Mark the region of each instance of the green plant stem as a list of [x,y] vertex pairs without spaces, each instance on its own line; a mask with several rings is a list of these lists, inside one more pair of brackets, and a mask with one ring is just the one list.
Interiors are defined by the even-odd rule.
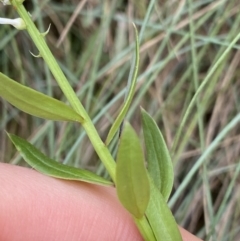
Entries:
[[[64,94],[74,110],[82,116],[84,120],[81,123],[85,130],[94,148],[110,175],[115,184],[115,176],[116,164],[106,145],[104,144],[90,118],[82,104],[74,92],[69,83],[52,54],[47,45],[44,38],[45,33],[41,34],[34,24],[28,13],[22,4],[17,3],[16,0],[12,0],[12,4],[16,9],[21,18],[23,19],[27,27],[27,30],[29,34],[36,46],[39,51],[39,55],[43,58],[59,85]],[[135,219],[135,223],[146,240],[155,240],[152,230],[145,216],[140,220]]]
[[82,104],[74,92],[68,81],[63,73],[54,57],[48,47],[44,39],[45,33],[40,33],[34,24],[29,14],[23,5],[16,2],[16,0],[12,0],[12,4],[15,8],[20,16],[24,21],[26,25],[27,30],[31,38],[39,51],[39,54],[44,60],[48,66],[59,85],[64,94],[74,110],[82,116],[84,120],[82,124],[93,146],[99,157],[105,166],[110,175],[115,183],[115,167],[116,165],[114,160],[108,149],[102,141],[97,132],[90,118]]
[[140,219],[134,218],[135,223],[137,226],[141,234],[144,239],[145,240],[152,241],[156,241],[156,238],[151,227],[148,222],[147,217],[145,215]]
[[104,144],[99,136],[98,131],[97,133],[96,129],[91,121],[87,121],[82,124],[93,146],[99,157],[102,161],[110,175],[114,183],[115,183],[115,176],[116,164],[106,145]]

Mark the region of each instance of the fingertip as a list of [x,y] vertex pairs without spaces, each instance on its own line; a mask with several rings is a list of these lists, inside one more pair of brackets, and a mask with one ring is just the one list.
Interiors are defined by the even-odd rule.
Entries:
[[[76,240],[101,240],[110,241],[114,240],[139,241],[143,240],[130,215],[121,205],[118,200],[114,189],[112,188],[99,186],[78,182],[65,181],[45,176],[33,170],[7,164],[0,163],[0,168],[1,172],[0,179],[1,186],[0,199],[0,225],[1,229],[0,236],[0,240],[22,240],[26,241],[59,240],[63,241]],[[202,241],[190,233],[180,227],[181,234],[184,241]]]
[[0,240],[22,240],[26,241],[59,240],[65,241],[74,240],[123,240],[140,241],[142,239],[130,215],[125,211],[117,200],[113,188],[107,188],[79,182],[64,181],[42,175],[33,170],[5,164],[0,164],[1,173],[0,178],[2,191],[0,195],[1,202],[0,207],[0,225],[1,227]]

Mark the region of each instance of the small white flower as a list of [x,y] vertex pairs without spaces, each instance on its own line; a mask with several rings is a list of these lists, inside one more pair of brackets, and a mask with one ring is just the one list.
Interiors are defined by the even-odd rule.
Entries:
[[10,1],[8,0],[2,0],[0,1],[4,4],[2,5],[11,5]]
[[14,19],[0,18],[0,24],[9,24],[20,30],[25,29],[26,29],[26,25],[24,21],[22,20],[24,19],[18,18]]

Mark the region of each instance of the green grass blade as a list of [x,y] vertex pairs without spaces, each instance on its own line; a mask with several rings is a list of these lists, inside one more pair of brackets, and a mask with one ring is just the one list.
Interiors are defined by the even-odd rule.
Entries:
[[185,112],[179,127],[175,136],[171,152],[174,153],[176,150],[177,145],[181,136],[182,131],[185,124],[190,114],[193,107],[194,107],[195,103],[197,100],[198,96],[210,80],[214,73],[231,50],[235,44],[236,44],[240,37],[240,33],[237,34],[237,35],[231,42],[226,49],[222,54],[217,60],[216,62],[209,71],[199,87],[195,93]]
[[149,182],[146,169],[144,165],[144,156],[139,139],[137,135],[134,130],[129,123],[126,123],[124,127],[120,142],[117,156],[116,177],[116,184],[117,192],[119,199],[124,207],[135,217],[140,219],[143,216],[148,204],[149,200],[150,191]]
[[169,208],[162,195],[156,187],[152,180],[150,180],[150,200],[146,211],[146,215],[157,241],[182,241],[181,235],[178,228],[177,224]]
[[0,74],[0,96],[19,109],[31,115],[46,119],[58,121],[74,121],[83,122],[83,118],[71,108],[62,102],[34,90],[30,88],[20,84],[1,73]]
[[195,163],[187,174],[184,179],[181,183],[176,190],[176,191],[172,197],[171,198],[169,202],[170,207],[172,207],[177,201],[177,200],[181,194],[193,178],[194,174],[198,171],[201,165],[203,165],[204,161],[206,161],[206,159],[213,151],[219,144],[222,139],[239,123],[240,123],[240,113],[238,113],[224,128],[216,137],[213,141]]
[[8,134],[9,137],[26,162],[35,169],[41,173],[50,176],[61,179],[81,181],[102,185],[113,185],[113,183],[89,171],[76,168],[64,165],[57,162],[47,157],[31,144],[25,140],[17,136],[10,134]]
[[133,24],[135,31],[135,36],[136,40],[135,47],[135,61],[134,74],[133,72],[131,83],[129,87],[128,88],[126,98],[123,106],[120,112],[115,121],[111,127],[105,142],[107,146],[109,144],[118,130],[123,120],[126,115],[132,101],[134,94],[136,83],[139,65],[139,47],[138,32],[136,26]]
[[163,196],[165,201],[167,202],[171,192],[173,186],[174,176],[172,161],[166,144],[162,135],[156,123],[152,118],[145,110],[141,108],[141,114],[143,126],[144,139],[146,148],[147,155],[148,169],[149,173],[153,180],[155,185]]

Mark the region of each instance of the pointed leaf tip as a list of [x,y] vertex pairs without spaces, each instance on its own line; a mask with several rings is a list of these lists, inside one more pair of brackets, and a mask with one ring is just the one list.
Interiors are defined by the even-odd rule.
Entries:
[[105,142],[107,146],[108,146],[110,142],[111,142],[115,134],[116,134],[120,127],[128,111],[134,95],[137,79],[139,64],[139,58],[140,60],[139,53],[139,45],[138,32],[136,27],[134,23],[133,22],[133,26],[135,31],[135,58],[134,67],[134,71],[133,75],[131,70],[130,73],[130,77],[132,73],[132,77],[133,78],[129,79],[127,86],[127,92],[125,96],[125,100],[123,105],[116,119],[112,125],[109,132]]
[[19,137],[12,134],[7,134],[25,161],[32,167],[41,173],[50,176],[57,178],[68,180],[82,181],[95,184],[111,186],[113,183],[89,171],[69,166],[59,163],[47,157],[31,144],[25,140]]
[[81,116],[70,107],[64,103],[58,100],[43,94],[23,85],[22,85],[11,79],[7,76],[1,73],[0,74],[0,96],[19,109],[31,115],[46,119],[57,121],[74,121],[82,123],[84,120],[82,116]]

